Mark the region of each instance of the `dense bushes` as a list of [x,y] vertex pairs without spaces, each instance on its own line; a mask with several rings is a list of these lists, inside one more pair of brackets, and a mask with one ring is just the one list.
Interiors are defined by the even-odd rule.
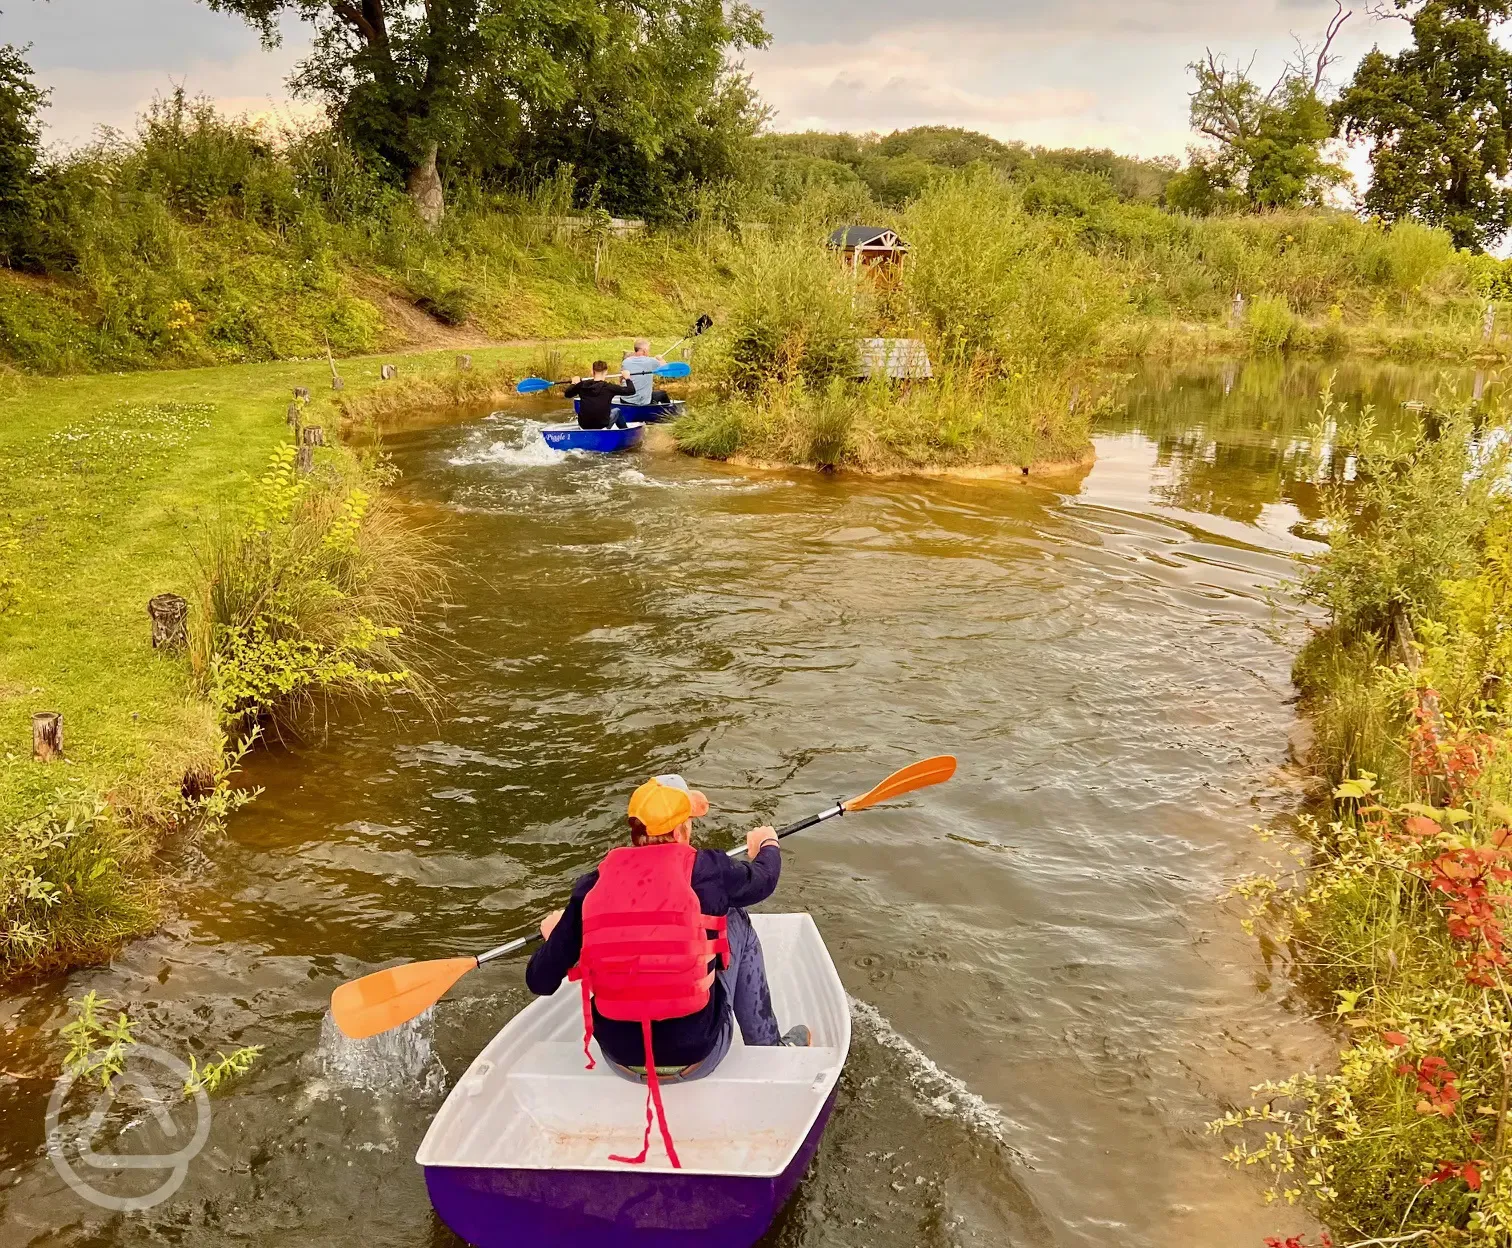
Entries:
[[[1389,230],[1329,211],[1200,219],[1162,210],[1141,187],[1160,170],[1098,153],[1023,153],[963,131],[917,130],[869,144],[843,136],[775,136],[764,144],[775,156],[745,181],[699,184],[679,200],[678,222],[625,238],[613,233],[593,199],[588,224],[572,223],[577,180],[570,168],[516,192],[460,179],[448,187],[449,214],[431,231],[388,176],[327,130],[275,134],[177,94],[150,107],[133,137],[114,136],[44,167],[20,126],[7,176],[25,188],[24,229],[12,222],[11,265],[48,278],[41,283],[0,270],[0,360],[40,371],[182,365],[372,351],[424,327],[398,300],[450,327],[503,338],[676,330],[700,312],[750,298],[760,268],[791,246],[815,257],[829,228],[857,223],[898,225],[913,248],[901,287],[876,303],[882,319],[924,327],[950,357],[992,357],[1007,366],[1180,346],[1192,326],[1220,329],[1227,349],[1340,350],[1353,345],[1420,355],[1465,355],[1483,349],[1479,333],[1485,300],[1512,297],[1505,263],[1455,252],[1444,233],[1408,224]],[[870,153],[912,171],[901,211],[887,206],[847,161]],[[1251,325],[1229,325],[1236,292],[1247,297]],[[820,304],[799,305],[782,315],[817,314]],[[802,370],[811,383],[829,366]],[[833,338],[836,321],[814,331]]]
[[1313,759],[1334,792],[1330,818],[1301,821],[1314,866],[1294,893],[1272,880],[1249,880],[1242,887],[1279,948],[1291,949],[1306,987],[1329,998],[1329,1010],[1354,1037],[1334,1072],[1265,1084],[1255,1090],[1256,1104],[1228,1115],[1214,1128],[1240,1136],[1231,1159],[1269,1172],[1276,1195],[1290,1203],[1306,1200],[1347,1237],[1501,1246],[1512,1232],[1512,1137],[1506,1129],[1512,1090],[1512,999],[1507,992],[1506,882],[1512,879],[1512,693],[1512,503],[1505,495],[1509,443],[1500,410],[1447,402],[1407,430],[1379,429],[1368,414],[1341,415],[1325,396],[1319,472],[1329,503],[1329,550],[1306,575],[1305,593],[1327,611],[1327,625],[1298,660],[1297,677],[1319,736]]

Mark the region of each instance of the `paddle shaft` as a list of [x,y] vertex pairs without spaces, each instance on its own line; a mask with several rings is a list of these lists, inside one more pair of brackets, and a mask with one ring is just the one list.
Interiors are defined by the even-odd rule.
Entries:
[[[779,840],[790,836],[836,817],[842,817],[846,812],[843,802],[838,804],[817,814],[778,830],[776,834]],[[728,851],[728,857],[737,858],[746,853],[746,847],[742,845]]]
[[502,957],[518,952],[535,943],[541,942],[543,938],[538,931],[528,936],[515,939],[482,954],[477,956],[476,961],[479,966]]

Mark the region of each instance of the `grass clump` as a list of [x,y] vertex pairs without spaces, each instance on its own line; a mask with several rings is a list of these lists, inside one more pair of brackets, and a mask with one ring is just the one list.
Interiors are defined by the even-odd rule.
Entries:
[[151,852],[150,839],[123,823],[102,799],[77,795],[60,799],[40,813],[9,825],[0,836],[0,977],[17,971],[66,967],[108,956],[123,940],[142,931],[155,919],[155,892],[147,867]]
[[371,479],[339,461],[326,463],[318,476],[300,473],[293,445],[277,449],[256,486],[245,517],[211,524],[197,548],[197,597],[190,660],[199,683],[225,723],[241,731],[268,724],[276,731],[299,731],[319,705],[334,698],[364,700],[405,691],[424,696],[427,685],[414,671],[416,618],[421,607],[442,584],[429,540],[394,514]]
[[[1506,493],[1509,430],[1499,409],[1443,400],[1415,428],[1382,433],[1367,415],[1343,422],[1325,394],[1321,475],[1329,508],[1329,549],[1306,574],[1304,593],[1328,612],[1328,624],[1298,662],[1297,678],[1320,735],[1313,763],[1330,782],[1330,814],[1301,821],[1313,868],[1290,892],[1271,880],[1248,880],[1241,890],[1259,902],[1249,922],[1264,921],[1352,1040],[1335,1071],[1261,1084],[1254,1104],[1227,1114],[1213,1129],[1239,1137],[1230,1160],[1268,1172],[1275,1198],[1308,1203],[1350,1239],[1500,1246],[1512,1235],[1512,1010],[1505,928],[1512,866],[1512,505]],[[1341,444],[1354,479],[1338,469]]]

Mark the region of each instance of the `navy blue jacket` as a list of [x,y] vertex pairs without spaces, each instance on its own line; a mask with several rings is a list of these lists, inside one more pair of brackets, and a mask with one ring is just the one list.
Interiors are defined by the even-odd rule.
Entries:
[[[778,884],[781,867],[781,853],[776,845],[767,845],[754,861],[730,859],[722,850],[700,849],[694,861],[691,883],[705,914],[714,917],[726,915],[730,909],[758,904],[772,895]],[[526,969],[526,984],[533,993],[544,996],[554,993],[580,958],[582,939],[582,907],[584,897],[598,881],[597,869],[577,880],[572,895],[550,939],[536,950]],[[657,1066],[686,1066],[702,1060],[715,1048],[728,1006],[722,982],[716,979],[707,1007],[697,1014],[652,1024],[652,1038]],[[604,1053],[622,1065],[644,1065],[645,1059],[640,1023],[604,1019],[594,1008],[594,1032]]]

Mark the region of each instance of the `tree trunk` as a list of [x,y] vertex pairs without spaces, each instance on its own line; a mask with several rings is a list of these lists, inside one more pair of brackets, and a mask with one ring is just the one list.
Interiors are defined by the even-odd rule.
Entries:
[[147,605],[152,627],[152,644],[154,649],[182,646],[187,643],[187,630],[186,626],[188,605],[183,597],[173,594],[161,594],[152,598]]
[[427,146],[424,157],[410,172],[408,180],[408,193],[419,215],[429,228],[433,230],[439,226],[445,211],[444,192],[437,165],[438,144],[432,142]]
[[40,762],[50,762],[63,757],[63,716],[56,712],[40,712],[33,715],[33,759]]

